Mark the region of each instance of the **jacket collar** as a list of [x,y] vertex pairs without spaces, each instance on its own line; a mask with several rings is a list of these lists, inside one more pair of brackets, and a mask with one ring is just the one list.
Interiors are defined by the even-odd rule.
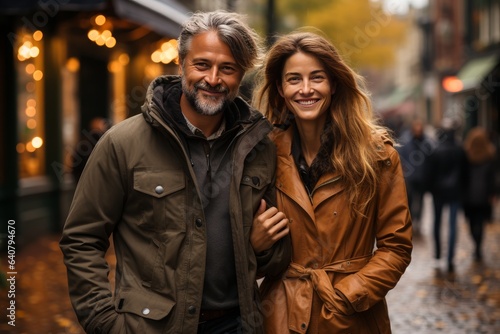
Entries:
[[292,153],[292,148],[294,129],[294,125],[290,125],[286,130],[275,129],[272,135],[277,148],[277,157],[278,161],[277,165],[276,184],[278,189],[297,203],[301,203],[302,208],[304,209],[313,221],[315,216],[314,211],[317,206],[327,199],[343,190],[340,180],[340,175],[335,172],[329,172],[322,175],[318,181],[310,197],[300,177],[299,172]]
[[[344,190],[341,180],[341,175],[336,171],[325,173],[319,179],[310,197],[302,182],[297,182],[300,178],[299,172],[294,160],[292,152],[292,147],[294,131],[294,125],[292,124],[285,130],[275,128],[272,134],[273,139],[276,145],[278,162],[277,167],[276,183],[279,190],[288,196],[294,201],[298,203],[304,203],[303,209],[314,219],[314,208],[318,206],[324,201]],[[385,145],[392,142],[387,134],[383,133],[374,133],[372,137],[372,144],[377,153],[379,163],[387,163],[389,160],[389,153]],[[311,205],[304,205],[307,203]]]
[[[146,96],[146,100],[142,108],[142,112],[147,122],[157,127],[150,114],[155,113],[160,116],[170,127],[181,130],[185,135],[192,135],[180,108],[180,98],[182,93],[181,80],[180,76],[174,75],[164,75],[158,77],[152,81],[148,88]],[[230,130],[240,126],[246,126],[254,123],[257,119],[262,118],[262,114],[253,109],[240,97],[236,97],[225,111],[226,130]]]

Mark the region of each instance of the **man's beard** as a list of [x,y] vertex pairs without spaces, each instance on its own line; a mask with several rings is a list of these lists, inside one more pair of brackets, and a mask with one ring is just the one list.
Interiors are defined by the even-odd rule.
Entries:
[[[221,113],[229,104],[235,98],[236,94],[233,96],[228,95],[228,89],[220,85],[213,87],[209,85],[203,81],[198,82],[194,84],[192,89],[189,88],[185,80],[185,77],[182,77],[182,91],[185,96],[196,112],[202,115],[212,116]],[[223,93],[226,94],[223,98],[199,97],[199,93],[200,89],[211,92]]]

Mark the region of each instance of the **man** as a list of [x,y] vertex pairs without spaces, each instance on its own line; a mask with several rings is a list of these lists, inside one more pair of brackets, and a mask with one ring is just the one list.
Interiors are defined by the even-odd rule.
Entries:
[[[262,322],[257,294],[256,276],[281,274],[290,261],[287,219],[272,206],[275,194],[275,148],[267,137],[272,125],[236,95],[245,72],[254,65],[260,53],[257,34],[243,23],[236,13],[219,12],[197,13],[184,25],[179,38],[179,76],[160,76],[150,85],[142,114],[132,117],[116,125],[103,136],[93,152],[80,179],[60,243],[68,271],[70,297],[80,322],[87,333],[260,333]],[[112,233],[117,263],[116,267],[115,292],[113,296],[107,276],[109,269],[104,257]]]
[[85,165],[93,149],[97,142],[104,133],[109,129],[110,125],[106,119],[102,117],[94,117],[89,123],[89,128],[82,131],[84,135],[81,138],[75,150],[72,155],[72,172],[75,183],[79,180],[83,171]]
[[408,202],[412,219],[412,223],[414,235],[420,235],[421,225],[421,220],[423,205],[423,200],[424,194],[428,191],[430,186],[429,182],[430,178],[429,159],[435,148],[435,144],[424,132],[424,125],[421,120],[417,119],[412,121],[408,140],[402,142],[402,146],[398,147],[403,168],[407,191]]
[[437,132],[437,144],[429,159],[429,168],[432,172],[430,182],[430,191],[433,197],[434,213],[433,233],[434,245],[434,261],[433,265],[435,269],[439,269],[441,265],[442,246],[441,232],[443,208],[448,207],[448,213],[447,217],[449,225],[448,229],[447,256],[447,269],[448,273],[454,273],[454,259],[457,237],[457,218],[459,209],[461,208],[464,186],[463,182],[466,163],[466,155],[462,145],[457,139],[456,135],[458,128],[458,124],[454,119],[444,118],[441,127]]

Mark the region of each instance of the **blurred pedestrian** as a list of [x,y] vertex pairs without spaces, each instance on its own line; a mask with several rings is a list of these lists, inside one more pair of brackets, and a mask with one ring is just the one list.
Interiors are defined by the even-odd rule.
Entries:
[[474,253],[474,259],[481,262],[482,256],[482,246],[484,223],[492,218],[492,207],[495,193],[494,184],[494,171],[495,147],[489,139],[486,130],[481,127],[475,127],[469,131],[464,142],[464,147],[466,154],[467,162],[465,175],[463,205],[464,213],[468,221],[471,235],[474,241],[475,248]]
[[[290,262],[290,253],[287,218],[275,208],[275,147],[267,135],[273,127],[262,115],[238,97],[239,86],[246,71],[254,66],[260,53],[260,39],[237,13],[217,12],[196,13],[183,25],[179,40],[179,76],[160,76],[153,81],[148,89],[142,115],[133,116],[117,124],[102,137],[88,161],[76,190],[60,243],[67,268],[71,301],[81,324],[87,333],[262,333],[262,317],[259,305],[257,275],[279,275]],[[115,292],[110,292],[109,269],[105,257],[111,235],[113,239],[116,258]],[[262,219],[254,220],[256,211],[263,215]]]
[[409,204],[412,220],[414,235],[420,234],[420,230],[422,225],[421,218],[424,194],[429,190],[429,183],[430,173],[428,165],[430,156],[435,148],[435,143],[424,133],[424,124],[420,118],[412,121],[409,133],[409,138],[398,148],[405,178]]
[[88,159],[98,141],[102,136],[111,126],[110,122],[106,118],[98,116],[91,119],[87,128],[83,130],[78,143],[72,155],[72,173],[75,182],[78,182]]
[[362,86],[362,78],[346,65],[333,45],[326,39],[315,33],[301,32],[283,36],[270,48],[262,73],[262,80],[255,93],[254,102],[277,127],[271,135],[277,146],[278,161],[277,172],[278,208],[284,211],[290,222],[290,233],[292,241],[292,262],[284,277],[277,279],[266,277],[261,285],[265,319],[266,333],[390,333],[390,324],[385,296],[395,286],[410,262],[412,246],[411,238],[412,230],[400,160],[386,129],[377,124],[373,117],[371,103]]
[[434,222],[433,227],[435,268],[439,268],[442,254],[441,239],[443,207],[448,207],[449,211],[449,216],[447,267],[448,272],[454,272],[454,259],[457,234],[457,215],[461,205],[461,199],[463,191],[463,183],[465,160],[465,153],[463,148],[456,138],[456,126],[453,120],[449,119],[445,119],[442,126],[437,132],[438,142],[435,149],[430,156],[429,165],[431,172],[431,192],[433,197],[434,213]]

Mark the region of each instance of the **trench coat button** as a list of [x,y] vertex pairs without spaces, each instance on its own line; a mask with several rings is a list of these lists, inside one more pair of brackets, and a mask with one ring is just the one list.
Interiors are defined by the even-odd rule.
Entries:
[[251,178],[248,176],[244,176],[243,179],[244,182],[250,182]]
[[333,214],[335,216],[337,216],[337,211],[334,211]]
[[307,325],[304,323],[301,324],[301,329],[304,329],[302,330],[306,329]]
[[385,162],[387,166],[390,166],[391,165],[391,161],[390,160],[386,160],[386,162]]
[[318,267],[318,263],[313,263],[312,266],[313,269],[317,269]]
[[163,193],[164,189],[161,185],[157,185],[159,186],[156,186],[155,191],[158,195],[159,194]]
[[197,227],[201,227],[202,225],[202,219],[198,218],[195,220],[195,224]]
[[189,306],[188,308],[188,312],[189,314],[194,315],[196,312],[196,307],[194,306]]
[[150,309],[146,307],[146,308],[143,309],[142,312],[143,315],[148,315],[150,313]]

